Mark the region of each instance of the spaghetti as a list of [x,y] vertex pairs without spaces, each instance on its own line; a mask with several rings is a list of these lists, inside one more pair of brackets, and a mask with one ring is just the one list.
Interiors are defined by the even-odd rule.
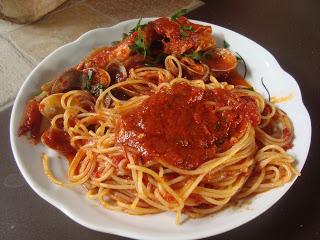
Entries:
[[[117,49],[113,47],[100,50],[92,54],[77,67],[87,77],[85,86],[80,87],[75,83],[67,82],[74,87],[63,91],[56,91],[68,77],[76,75],[71,70],[57,81],[42,86],[44,94],[39,105],[40,112],[50,120],[49,126],[42,135],[42,142],[68,157],[70,163],[67,175],[69,183],[59,181],[50,170],[48,156],[43,154],[43,164],[45,173],[52,182],[61,186],[83,185],[87,191],[87,197],[98,200],[103,207],[136,215],[151,214],[167,211],[176,212],[176,222],[180,224],[182,213],[192,217],[202,217],[215,212],[238,200],[285,184],[298,174],[294,167],[294,159],[285,151],[292,146],[293,130],[291,122],[285,113],[266,100],[258,93],[239,85],[234,85],[224,81],[227,77],[221,74],[221,69],[217,72],[208,70],[211,63],[206,60],[200,64],[190,58],[173,55],[166,56],[162,66],[123,66],[119,67],[119,62],[103,63],[105,68],[98,68],[98,55]],[[27,126],[25,120],[20,134],[24,134]],[[100,88],[97,83],[105,83],[106,89]],[[236,74],[228,65],[227,71]],[[174,43],[163,49],[174,48]],[[32,113],[27,119],[32,119]]]

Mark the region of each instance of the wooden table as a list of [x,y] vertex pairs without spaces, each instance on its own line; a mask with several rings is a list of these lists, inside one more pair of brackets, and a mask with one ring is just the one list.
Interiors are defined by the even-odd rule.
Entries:
[[[218,1],[209,1],[203,6],[187,15],[193,19],[205,21],[229,28],[246,36],[260,44],[271,52],[279,62],[281,66],[297,80],[300,86],[304,102],[311,116],[313,132],[311,147],[307,161],[301,175],[291,189],[281,200],[265,213],[248,223],[238,228],[217,236],[208,239],[215,239],[246,240],[256,238],[260,240],[281,239],[304,239],[313,240],[320,239],[320,176],[318,172],[320,168],[320,153],[319,149],[320,141],[320,116],[319,112],[320,102],[320,17],[319,13],[320,1],[301,1],[297,0],[241,1],[222,0]],[[35,194],[22,178],[12,156],[9,140],[9,122],[11,107],[5,111],[0,113],[0,124],[3,128],[1,132],[0,143],[1,162],[0,167],[0,239],[34,239],[56,240],[60,239],[95,240],[104,239],[127,239],[97,232],[85,228],[74,222],[58,210]]]

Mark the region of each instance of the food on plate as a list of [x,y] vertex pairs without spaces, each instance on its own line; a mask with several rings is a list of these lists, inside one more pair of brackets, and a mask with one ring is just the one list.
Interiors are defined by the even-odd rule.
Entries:
[[112,46],[103,47],[93,51],[76,66],[63,72],[59,77],[41,85],[41,93],[28,101],[18,134],[31,136],[33,143],[40,142],[65,156],[69,160],[68,182],[62,182],[56,178],[49,167],[49,157],[43,154],[44,171],[51,181],[62,186],[83,185],[89,198],[96,199],[106,208],[137,215],[150,214],[166,211],[176,212],[176,221],[180,224],[182,213],[194,218],[205,216],[228,206],[234,202],[285,184],[298,174],[294,166],[294,159],[285,151],[292,147],[294,132],[291,122],[286,114],[256,92],[237,70],[238,61],[244,62],[243,58],[226,47],[218,47],[212,35],[211,27],[193,23],[179,14],[169,18],[160,18],[142,25],[139,19],[137,26]]

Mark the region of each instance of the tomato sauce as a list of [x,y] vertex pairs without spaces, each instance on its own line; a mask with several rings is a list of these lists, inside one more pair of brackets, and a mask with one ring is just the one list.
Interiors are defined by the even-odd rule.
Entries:
[[69,161],[70,162],[74,157],[76,153],[76,150],[71,146],[70,142],[70,138],[67,132],[64,131],[59,129],[50,128],[44,132],[42,136],[42,140],[44,144],[60,153],[65,156]]
[[225,80],[230,84],[235,86],[239,86],[240,85],[248,88],[252,88],[252,87],[240,74],[235,71],[232,71],[229,75],[227,79]]
[[208,49],[215,45],[214,41],[211,34],[211,27],[207,26],[204,26],[192,23],[182,16],[177,19],[173,21],[167,18],[160,18],[156,20],[151,23],[155,29],[156,33],[163,37],[165,36],[165,40],[163,41],[164,47],[163,51],[167,54],[174,54],[179,55],[184,53],[187,51],[193,51],[197,49],[204,50]]
[[226,49],[220,48],[215,49],[217,50],[212,51],[210,56],[202,61],[213,71],[228,71],[232,70],[236,67],[237,63],[237,60],[234,54],[230,51]]
[[118,124],[117,143],[123,146],[128,151],[133,149],[144,162],[153,159],[161,159],[177,167],[184,169],[194,169],[206,161],[214,157],[217,152],[221,152],[231,147],[244,132],[248,123],[257,126],[260,122],[260,114],[255,102],[249,98],[241,98],[234,94],[229,90],[222,89],[206,90],[194,87],[184,83],[178,83],[169,88],[163,88],[157,93],[151,96],[136,108],[126,113],[122,114]]
[[41,134],[40,130],[41,126],[42,116],[39,110],[39,104],[36,100],[32,99],[27,102],[26,108],[21,126],[19,127],[18,134],[20,136],[25,134],[30,131],[30,134],[34,141],[37,142],[39,141]]

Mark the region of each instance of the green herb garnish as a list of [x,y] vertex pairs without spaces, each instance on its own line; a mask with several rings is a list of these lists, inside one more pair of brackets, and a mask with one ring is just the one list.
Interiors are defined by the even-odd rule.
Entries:
[[122,36],[122,40],[123,40],[129,36],[129,34],[125,33],[123,33]]
[[141,29],[139,29],[138,32],[138,34],[135,40],[133,45],[129,46],[131,50],[145,57],[146,57],[148,53],[148,49],[146,48],[145,41],[141,32]]
[[254,91],[254,88],[252,87],[248,87],[250,88],[245,88],[250,91]]
[[184,31],[190,31],[194,32],[195,30],[191,27],[193,26],[180,26],[180,37],[183,38],[188,36],[187,32]]
[[204,58],[203,57],[201,53],[199,52],[193,52],[189,54],[184,54],[185,57],[189,57],[195,60],[200,61]]
[[224,48],[228,49],[230,46],[230,44],[225,40],[224,39],[223,44]]
[[144,24],[141,24],[141,22],[142,18],[140,17],[138,21],[136,26],[132,29],[131,29],[129,33],[131,34],[137,31],[139,31],[139,30],[144,28],[148,23]]
[[165,59],[168,55],[162,52],[161,52],[154,57],[150,58],[148,62],[144,64],[146,65],[144,66],[154,67],[160,65],[158,64],[164,63]]
[[175,20],[180,17],[186,14],[187,13],[187,9],[179,9],[175,14],[170,17],[172,18],[170,19]]
[[[122,40],[123,40],[129,36],[129,34],[125,33],[123,33],[122,36]],[[120,43],[122,41],[115,41],[111,42],[112,45],[116,45]]]
[[33,95],[35,97],[41,95],[39,94],[43,94],[41,93],[44,91],[41,90],[37,91],[37,93]]
[[99,83],[95,86],[94,92],[93,90],[93,94],[96,96],[99,96],[106,88],[103,84]]
[[154,60],[155,65],[156,64],[161,63],[165,61],[165,59],[168,55],[162,52],[156,56]]
[[183,54],[182,56],[191,58],[195,60],[199,61],[210,58],[211,56],[211,54],[206,52],[194,52],[187,54]]
[[106,88],[104,85],[99,83],[97,86],[97,88],[99,91],[99,96]]
[[188,36],[188,34],[186,32],[182,31],[180,31],[180,38],[184,38]]
[[185,30],[194,32],[195,31],[192,26],[180,26],[181,31],[182,30]]
[[87,75],[88,78],[87,79],[85,83],[85,87],[84,88],[85,90],[90,91],[92,89],[91,82],[93,74],[93,70],[91,69],[89,69]]
[[112,41],[111,43],[112,45],[116,45],[120,43],[120,41]]

